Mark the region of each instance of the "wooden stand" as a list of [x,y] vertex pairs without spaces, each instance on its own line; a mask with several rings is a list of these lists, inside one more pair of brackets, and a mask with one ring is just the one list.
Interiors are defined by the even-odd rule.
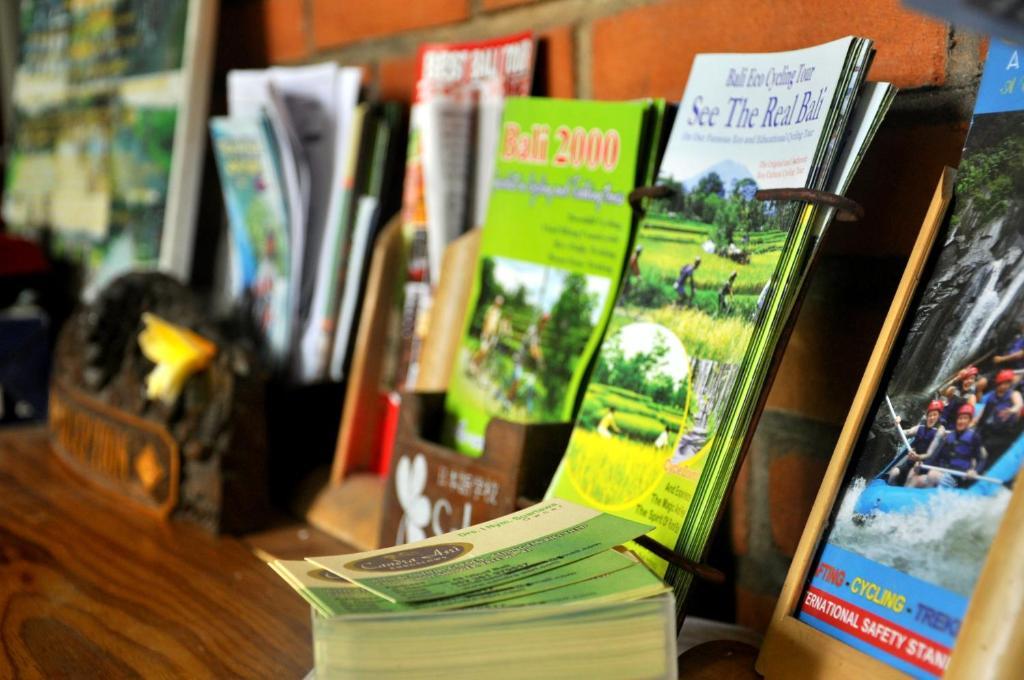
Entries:
[[443,416],[444,393],[408,393],[403,395],[397,439],[385,490],[379,545],[386,546],[441,534],[514,512],[520,497],[541,498],[565,450],[572,428],[572,423],[534,424],[528,425],[495,418],[487,425],[483,455],[478,458],[469,457],[437,443]]
[[399,286],[397,274],[403,263],[403,239],[400,219],[397,215],[384,228],[376,242],[366,284],[366,292],[348,376],[344,406],[335,455],[328,483],[315,498],[306,514],[307,522],[361,550],[375,548],[383,491],[383,480],[373,469],[380,443],[380,431],[374,424],[382,422],[387,405],[386,396],[381,390],[388,369],[386,344]]
[[[789,678],[824,676],[839,678],[900,678],[905,676],[893,668],[800,621],[795,618],[818,544],[827,525],[829,515],[843,484],[847,466],[883,375],[890,351],[898,335],[951,199],[954,173],[948,169],[941,178],[891,307],[878,339],[794,557],[757,662],[757,670],[768,677]],[[1015,615],[1021,613],[1023,601],[1019,562],[1011,562],[1002,569],[1005,582],[1008,571],[1012,571],[1013,588],[992,587],[987,591],[993,598],[1010,597]],[[981,606],[972,602],[956,651],[966,644],[979,644],[969,629],[970,616]],[[1019,633],[1002,636],[998,646],[1002,650],[1020,637]],[[983,578],[998,567],[989,559]],[[1004,616],[989,616],[992,624],[1005,622]],[[1018,545],[1008,550],[1020,558],[1021,552]],[[998,540],[990,557],[994,557],[999,546]],[[950,669],[957,665],[956,652]],[[1022,504],[1017,498],[1018,518]],[[1021,651],[1018,646],[1014,653],[1018,659]],[[995,677],[987,673],[977,677]],[[994,656],[990,650],[982,655]]]

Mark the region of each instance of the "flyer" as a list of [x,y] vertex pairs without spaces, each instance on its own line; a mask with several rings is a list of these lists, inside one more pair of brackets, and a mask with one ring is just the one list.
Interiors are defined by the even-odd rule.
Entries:
[[[852,106],[850,81],[862,76],[870,43],[851,37],[803,50],[762,54],[697,55],[659,171],[658,184],[668,190],[667,197],[651,202],[626,267],[625,280],[565,455],[547,494],[657,525],[650,537],[692,559],[700,559],[725,493],[715,490],[730,480],[749,410],[756,388],[801,275],[811,241],[810,212],[798,204],[765,203],[754,198],[759,189],[822,186],[829,171],[824,161]],[[683,601],[690,577],[637,547],[638,554],[676,587],[677,601]]]
[[914,677],[941,677],[948,662],[976,582],[1008,502],[1011,487],[1024,460],[1024,421],[1021,417],[1020,375],[1024,365],[1024,263],[1015,244],[1024,236],[1021,190],[1024,186],[1024,50],[992,40],[955,188],[956,206],[946,234],[936,241],[935,265],[912,308],[852,457],[845,487],[837,501],[797,614],[798,619]]
[[232,237],[232,246],[239,265],[241,282],[254,325],[260,333],[270,356],[279,365],[283,365],[289,354],[293,316],[289,314],[290,286],[296,285],[289,273],[291,258],[290,222],[272,133],[265,117],[236,118],[217,117],[210,119],[210,130]]
[[[589,557],[495,587],[450,597],[419,602],[392,602],[329,571],[305,561],[275,561],[269,565],[310,603],[327,617],[347,614],[423,610],[443,610],[475,607],[516,606],[602,597],[612,599],[625,595],[628,600],[636,587],[660,585],[660,580],[633,558],[615,550],[606,550]],[[610,578],[624,569],[630,572],[619,577]],[[656,587],[652,595],[660,591]]]
[[650,102],[613,103],[513,97],[506,105],[487,221],[482,230],[478,266],[463,335],[447,392],[445,439],[466,455],[480,456],[487,424],[494,415],[522,422],[555,422],[572,420],[576,398],[589,360],[600,341],[612,308],[632,232],[633,212],[628,199],[646,154],[642,143]]
[[550,500],[504,517],[405,546],[345,555],[306,558],[311,562],[390,601],[408,603],[448,598],[491,588],[575,562],[607,550],[648,531],[652,527],[559,500]]
[[467,229],[480,226],[486,216],[504,100],[506,96],[526,96],[531,92],[536,42],[530,31],[482,41],[424,44],[419,51],[419,74],[410,115],[408,151],[403,196],[402,224],[408,250],[401,327],[401,359],[395,364],[393,387],[414,389],[418,375],[419,351],[432,302],[432,291],[439,278],[442,256],[447,245]]

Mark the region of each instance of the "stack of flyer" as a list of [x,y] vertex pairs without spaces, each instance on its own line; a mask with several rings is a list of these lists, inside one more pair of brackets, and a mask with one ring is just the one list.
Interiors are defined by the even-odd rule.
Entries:
[[210,128],[230,226],[223,287],[232,305],[244,308],[273,366],[296,383],[324,381],[333,356],[347,357],[370,250],[377,231],[398,206],[397,178],[404,149],[403,116],[397,104],[359,103],[361,70],[329,64],[237,71],[228,73],[229,116],[212,118]]
[[505,97],[529,95],[532,87],[535,43],[530,32],[488,40],[462,43],[436,43],[422,45],[419,52],[419,72],[410,119],[409,140],[403,196],[403,229],[409,256],[404,274],[400,361],[396,363],[392,387],[414,389],[418,376],[419,356],[432,302],[434,286],[439,282],[442,255],[450,242],[468,230],[482,224],[487,211],[501,119]]
[[510,98],[505,106],[486,222],[481,231],[478,261],[446,397],[442,441],[468,456],[481,456],[488,422],[496,416],[522,423],[563,422],[571,420],[592,359],[611,316],[636,225],[630,193],[653,179],[665,108],[664,101],[601,102],[539,98]]
[[[873,52],[870,40],[849,37],[811,48],[769,54],[704,54],[696,57],[656,180],[667,196],[650,202],[630,253],[619,294],[565,454],[548,494],[656,525],[651,537],[690,560],[701,561],[716,525],[773,362],[821,237],[832,216],[831,209],[797,202],[765,202],[755,196],[759,190],[810,188],[843,194],[895,93],[889,84],[863,83]],[[683,603],[692,576],[641,550],[644,561],[675,586],[677,602]]]
[[550,500],[506,517],[404,546],[355,554],[272,562],[270,566],[312,605],[317,677],[423,677],[436,675],[451,678],[510,677],[554,678],[573,677],[675,678],[676,656],[673,596],[663,582],[631,554],[616,547],[653,527],[559,500]]

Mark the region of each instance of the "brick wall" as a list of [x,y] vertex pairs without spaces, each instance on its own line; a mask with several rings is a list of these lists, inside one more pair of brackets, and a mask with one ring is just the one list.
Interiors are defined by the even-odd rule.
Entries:
[[856,225],[835,224],[823,246],[824,258],[816,272],[735,494],[729,517],[736,559],[738,621],[764,628],[842,423],[942,167],[958,163],[986,46],[979,37],[905,10],[894,0],[621,0],[224,0],[221,49],[232,53],[229,64],[296,63],[329,59],[365,68],[367,88],[383,97],[408,101],[413,88],[416,49],[421,42],[482,39],[530,29],[545,39],[547,60],[538,76],[551,96],[617,99],[651,96],[679,99],[695,53],[710,51],[764,51],[792,49],[856,33],[874,39],[878,51],[869,78],[894,82],[902,91],[849,195],[863,204],[867,217]]
[[695,53],[711,51],[762,51],[790,49],[855,33],[873,38],[879,50],[870,77],[891,81],[908,90],[947,90],[956,99],[956,91],[970,86],[976,76],[981,42],[924,16],[904,10],[895,0],[790,0],[784,4],[743,0],[358,0],[225,0],[224,18],[230,28],[260,37],[248,45],[269,63],[296,63],[325,59],[367,67],[369,84],[389,96],[408,99],[413,83],[415,50],[421,42],[479,39],[530,29],[551,40],[558,95],[615,99],[645,96],[679,98]]

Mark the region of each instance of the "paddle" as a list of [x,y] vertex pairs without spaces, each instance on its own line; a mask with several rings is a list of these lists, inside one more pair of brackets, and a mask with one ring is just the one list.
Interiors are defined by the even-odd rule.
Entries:
[[[927,470],[934,470],[950,474],[954,476],[966,478],[970,477],[968,473],[932,465],[921,463],[920,467]],[[1006,483],[1005,481],[992,477],[978,475],[971,478],[974,479],[994,483],[1002,485]]]
[[885,398],[887,406],[902,440],[905,449],[897,452],[896,456],[881,471],[877,476],[879,478],[888,473],[890,469],[902,462],[912,450],[909,442],[899,422],[899,418],[896,414],[888,395],[886,393]]
[[900,423],[900,419],[895,412],[894,408],[887,393],[885,396],[885,400],[891,415],[901,438],[908,451],[911,450],[910,444],[904,432]]

